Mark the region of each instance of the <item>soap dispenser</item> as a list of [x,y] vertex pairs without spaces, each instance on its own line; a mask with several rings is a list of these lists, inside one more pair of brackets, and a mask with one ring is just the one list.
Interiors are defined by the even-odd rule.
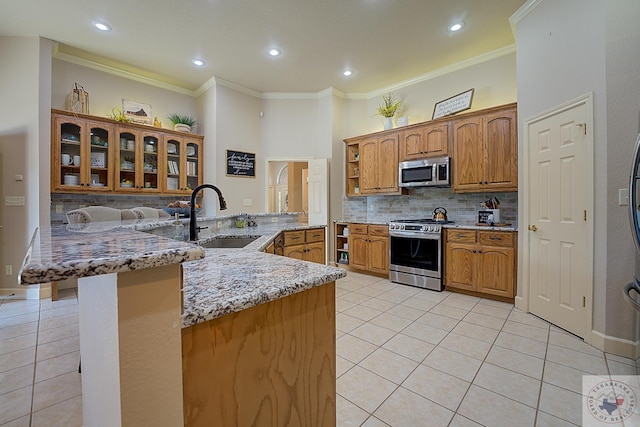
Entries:
[[174,235],[173,239],[176,240],[184,241],[185,239],[185,228],[184,224],[180,221],[179,217],[179,213],[175,212],[175,219],[173,223],[174,229]]

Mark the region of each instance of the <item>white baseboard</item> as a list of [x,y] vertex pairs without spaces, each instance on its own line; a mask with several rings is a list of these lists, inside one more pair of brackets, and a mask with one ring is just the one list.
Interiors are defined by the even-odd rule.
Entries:
[[528,308],[526,302],[522,297],[518,296],[517,295],[514,299],[514,306],[520,310],[525,311],[523,312],[528,312]]
[[639,343],[632,341],[615,337],[605,335],[598,331],[592,330],[591,333],[591,345],[607,353],[613,354],[635,360],[640,356],[640,350]]
[[29,286],[24,286],[13,288],[0,288],[0,299],[41,299],[46,298],[51,296],[51,290],[50,286],[33,285]]

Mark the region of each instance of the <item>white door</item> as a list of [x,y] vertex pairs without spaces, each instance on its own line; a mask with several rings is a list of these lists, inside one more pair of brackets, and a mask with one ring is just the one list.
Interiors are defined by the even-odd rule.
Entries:
[[587,335],[590,319],[588,312],[592,293],[593,237],[592,225],[593,175],[590,165],[592,148],[590,96],[527,123],[528,161],[528,223],[522,232],[528,233],[529,249],[529,306],[530,312],[550,322],[583,338]]
[[308,162],[309,185],[308,188],[308,225],[328,225],[328,192],[329,188],[328,183],[328,159],[315,159]]

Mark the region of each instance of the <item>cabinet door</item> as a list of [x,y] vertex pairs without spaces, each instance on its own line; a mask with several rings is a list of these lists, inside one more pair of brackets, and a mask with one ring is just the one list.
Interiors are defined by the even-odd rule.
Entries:
[[379,141],[379,151],[378,158],[379,162],[378,177],[378,192],[382,193],[399,192],[398,181],[398,135],[395,134],[384,138]]
[[313,262],[321,264],[325,264],[325,247],[324,242],[313,242],[315,243],[310,243],[306,245],[303,259],[307,261]]
[[346,170],[346,196],[360,196],[360,142],[353,141],[346,144],[345,148]]
[[515,248],[495,247],[484,246],[479,249],[478,278],[478,291],[494,295],[510,298],[514,298],[515,266]]
[[202,151],[203,147],[202,141],[188,139],[186,143],[186,148],[185,159],[186,163],[185,167],[186,181],[186,188],[187,192],[191,192],[195,188],[203,183],[203,178],[202,163],[203,155]]
[[351,232],[349,239],[349,245],[350,257],[349,261],[350,265],[356,268],[365,269],[367,268],[367,260],[368,256],[367,252],[368,246],[368,236],[365,234],[356,234]]
[[145,131],[141,133],[141,144],[139,157],[142,164],[142,180],[139,185],[145,192],[159,192],[163,187],[163,176],[160,172],[160,168],[163,164],[162,159],[162,135],[158,133]]
[[378,193],[379,175],[379,153],[377,140],[373,139],[364,141],[360,145],[360,192],[364,194]]
[[517,133],[516,110],[510,110],[488,115],[484,118],[484,140],[486,155],[486,162],[484,174],[484,184],[492,190],[517,190]]
[[57,191],[70,192],[82,190],[81,169],[80,165],[73,165],[74,156],[82,156],[83,151],[82,147],[87,137],[86,127],[85,123],[82,119],[64,116],[52,115],[52,144],[51,167],[51,191]]
[[445,156],[448,152],[448,147],[449,123],[442,123],[440,124],[427,126],[423,132],[423,140],[424,152],[423,156]]
[[482,130],[482,118],[480,117],[466,119],[453,122],[453,147],[452,166],[453,176],[452,191],[474,191],[483,188],[483,168],[484,160]]
[[475,245],[452,243],[447,243],[445,251],[445,285],[449,287],[469,290],[473,291],[477,290],[474,284],[474,280],[476,265],[477,246]]
[[83,181],[91,187],[91,191],[99,192],[112,191],[114,187],[113,160],[114,136],[114,131],[113,127],[105,123],[88,121],[89,136],[87,139],[87,150],[84,150],[81,158]]
[[305,255],[305,246],[306,245],[303,244],[299,245],[285,246],[283,251],[283,255],[290,258],[294,258],[296,259],[303,260]]
[[171,194],[184,194],[186,187],[186,175],[183,174],[186,161],[185,162],[186,149],[184,141],[182,138],[171,135],[165,137],[165,142],[164,146],[165,150],[165,165],[166,163],[164,178],[166,186],[163,192]]
[[387,237],[369,236],[368,253],[368,269],[374,272],[386,274],[388,273],[389,263],[389,242]]
[[400,137],[400,156],[399,161],[403,161],[417,159],[424,157],[423,150],[424,152],[423,141],[423,127],[419,127],[403,132]]
[[[141,161],[139,155],[138,147],[140,143],[138,133],[130,129],[119,127],[116,130],[117,149],[115,151],[116,154],[114,159],[115,177],[114,189],[119,192],[137,192],[137,186],[143,185]],[[135,168],[138,164],[138,169]]]

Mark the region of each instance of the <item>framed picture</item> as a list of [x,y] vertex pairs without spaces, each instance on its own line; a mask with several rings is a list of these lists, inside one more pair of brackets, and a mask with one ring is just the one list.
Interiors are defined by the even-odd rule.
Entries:
[[152,114],[151,105],[129,100],[123,99],[122,102],[123,106],[122,110],[126,116],[128,118],[134,123],[144,124],[149,125],[153,125],[153,118]]
[[435,119],[446,116],[451,115],[464,110],[470,109],[474,92],[473,88],[464,92],[439,102],[435,104],[432,119]]
[[250,153],[232,150],[226,150],[226,176],[255,177],[255,153]]
[[101,152],[92,152],[91,155],[91,162],[90,160],[91,167],[102,168],[106,167],[105,166],[105,154],[107,153]]

